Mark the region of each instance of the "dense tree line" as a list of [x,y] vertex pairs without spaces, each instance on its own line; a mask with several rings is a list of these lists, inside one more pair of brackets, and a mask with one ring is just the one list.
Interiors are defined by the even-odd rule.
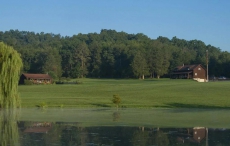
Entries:
[[218,48],[207,44],[199,40],[186,40],[175,37],[171,39],[160,36],[156,39],[151,39],[147,36],[141,33],[135,34],[130,34],[123,32],[118,32],[114,30],[107,30],[103,29],[99,34],[95,33],[81,34],[71,36],[62,36],[58,34],[46,33],[43,32],[39,33],[24,31],[12,30],[4,32],[0,31],[0,41],[13,47],[20,53],[24,64],[23,72],[34,73],[48,73],[53,77],[57,79],[61,77],[67,77],[71,78],[82,77],[105,78],[133,78],[156,77],[169,76],[171,71],[178,65],[187,64],[201,64],[206,68],[206,49],[209,53],[209,75],[221,76],[220,75],[229,77],[230,73],[230,52],[222,51]]

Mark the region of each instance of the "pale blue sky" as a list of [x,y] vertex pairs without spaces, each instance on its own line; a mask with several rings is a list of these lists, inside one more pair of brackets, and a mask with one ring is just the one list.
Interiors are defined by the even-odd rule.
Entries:
[[206,45],[210,44],[221,49],[223,51],[230,51],[230,0],[64,0],[0,0],[0,31],[7,31],[11,29],[17,29],[20,31],[31,31],[40,33],[41,32],[59,34],[63,36],[71,36],[80,33],[86,34],[95,32],[99,33],[103,29],[112,29],[118,31],[122,31],[133,34],[142,33],[155,40],[159,36],[167,37],[170,39],[175,36],[180,39],[191,40],[195,39],[203,41]]

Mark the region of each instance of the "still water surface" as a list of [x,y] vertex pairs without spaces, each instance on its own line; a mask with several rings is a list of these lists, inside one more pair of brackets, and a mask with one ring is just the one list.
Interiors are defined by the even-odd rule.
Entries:
[[10,145],[15,146],[76,146],[80,145],[85,146],[191,146],[195,145],[204,146],[230,146],[230,110],[194,109],[119,109],[119,110],[108,108],[84,109],[51,109],[28,109],[14,110],[0,111],[0,142],[1,146],[6,146]]

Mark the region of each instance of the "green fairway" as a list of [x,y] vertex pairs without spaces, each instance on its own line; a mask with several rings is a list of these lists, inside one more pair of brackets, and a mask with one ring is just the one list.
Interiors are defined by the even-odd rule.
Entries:
[[135,108],[151,108],[155,107],[178,108],[182,107],[195,108],[199,107],[202,108],[230,108],[230,100],[228,100],[230,93],[229,89],[230,85],[230,81],[220,82],[199,83],[192,80],[156,79],[139,80],[129,79],[123,79],[119,80],[113,79],[78,79],[84,84],[50,85],[23,85],[19,86],[19,91],[22,103],[22,107],[34,107],[43,103],[44,103],[49,107],[56,107],[60,106],[67,107],[116,107],[112,102],[113,95],[116,94],[120,95],[121,99],[120,107]]

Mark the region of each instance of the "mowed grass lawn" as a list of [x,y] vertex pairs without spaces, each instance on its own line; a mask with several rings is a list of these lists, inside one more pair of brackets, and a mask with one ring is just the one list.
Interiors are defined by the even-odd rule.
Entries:
[[120,107],[135,108],[152,108],[156,107],[177,108],[183,107],[194,108],[200,107],[201,108],[230,108],[230,81],[225,81],[201,83],[192,80],[156,79],[137,80],[131,79],[122,79],[118,80],[114,79],[78,79],[84,84],[78,84],[74,85],[70,84],[60,85],[19,85],[19,91],[22,103],[22,107],[34,107],[42,103],[46,103],[48,107],[57,107],[63,105],[63,107],[116,107],[112,102],[113,95],[118,94],[121,98],[121,102]]

